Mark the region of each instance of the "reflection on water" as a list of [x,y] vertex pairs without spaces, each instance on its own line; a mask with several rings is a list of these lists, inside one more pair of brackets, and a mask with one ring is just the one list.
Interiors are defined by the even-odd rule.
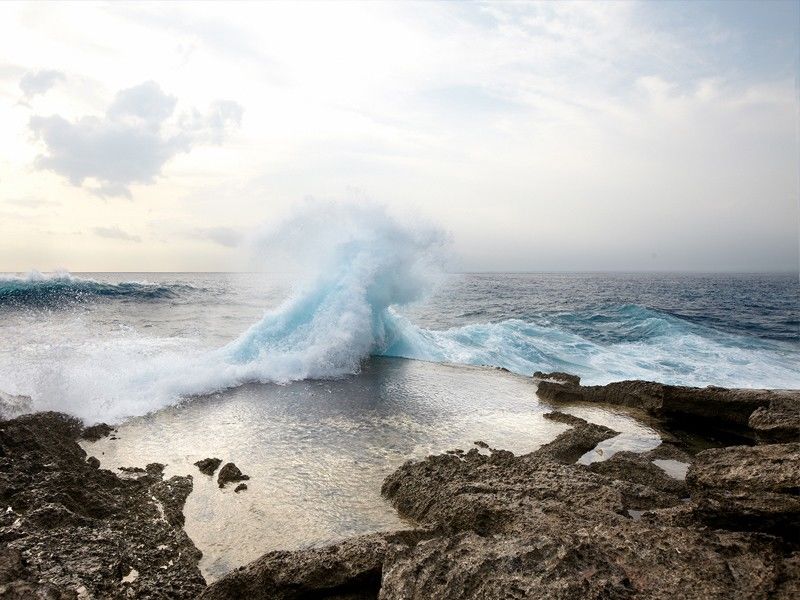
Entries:
[[[185,506],[187,532],[204,554],[200,567],[209,581],[273,549],[291,549],[330,542],[351,535],[405,526],[379,493],[383,479],[406,460],[455,448],[469,449],[476,440],[519,453],[531,452],[568,428],[542,417],[554,407],[538,400],[532,380],[495,369],[454,366],[387,358],[370,360],[360,375],[332,381],[307,381],[285,385],[251,385],[191,401],[120,425],[117,441],[107,438],[84,447],[101,460],[103,468],[143,465],[150,462],[167,463],[167,476],[193,474],[195,487]],[[605,443],[602,459],[621,449],[647,450],[658,444],[658,434],[625,415],[591,407],[573,407],[564,411],[612,427],[623,434]],[[235,462],[250,477],[247,490],[236,495],[232,485],[221,491],[212,478],[202,475],[192,463],[207,456]]]

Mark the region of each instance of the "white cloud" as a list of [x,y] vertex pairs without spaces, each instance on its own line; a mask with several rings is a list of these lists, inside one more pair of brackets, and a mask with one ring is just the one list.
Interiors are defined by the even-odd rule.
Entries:
[[57,82],[65,80],[66,76],[61,71],[50,69],[46,69],[33,72],[27,72],[20,81],[19,86],[26,100],[31,100],[34,96],[45,93],[53,87]]
[[103,117],[87,116],[71,121],[57,115],[47,117],[35,116],[30,119],[29,126],[38,139],[46,145],[47,153],[36,158],[36,166],[41,169],[51,170],[65,177],[75,186],[82,186],[88,178],[97,183],[89,188],[98,195],[132,197],[129,186],[133,184],[152,184],[160,174],[164,165],[177,154],[190,151],[195,145],[206,143],[221,143],[226,132],[240,123],[243,109],[235,101],[215,102],[207,115],[201,117],[198,112],[190,118],[181,118],[175,123],[168,122],[174,113],[177,99],[163,92],[155,82],[150,81],[118,92]]

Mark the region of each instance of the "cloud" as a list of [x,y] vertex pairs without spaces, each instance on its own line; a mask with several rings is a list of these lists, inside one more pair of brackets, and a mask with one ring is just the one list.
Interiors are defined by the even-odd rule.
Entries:
[[135,242],[141,242],[141,236],[130,234],[115,226],[111,227],[96,227],[92,230],[96,235],[104,238]]
[[189,233],[189,237],[209,240],[220,245],[227,247],[234,247],[240,244],[243,238],[242,233],[232,228],[226,227],[210,227],[208,228],[198,228]]
[[59,202],[36,197],[22,197],[5,200],[5,203],[22,207],[34,209],[45,206],[58,206]]
[[133,184],[152,184],[161,173],[163,166],[177,154],[190,151],[196,145],[206,143],[220,144],[229,130],[240,125],[243,108],[233,101],[216,101],[205,116],[195,111],[188,117],[183,117],[171,122],[177,102],[176,98],[163,92],[156,82],[150,81],[118,92],[103,117],[87,116],[71,121],[57,115],[47,117],[35,116],[30,119],[29,125],[35,136],[45,144],[48,153],[36,158],[36,166],[62,175],[74,185],[81,187],[88,178],[97,182],[89,188],[100,197],[132,197],[129,186]]
[[49,90],[58,82],[66,79],[65,75],[61,71],[46,69],[33,72],[27,72],[20,80],[19,86],[24,95],[26,100],[30,100],[36,95],[45,93]]

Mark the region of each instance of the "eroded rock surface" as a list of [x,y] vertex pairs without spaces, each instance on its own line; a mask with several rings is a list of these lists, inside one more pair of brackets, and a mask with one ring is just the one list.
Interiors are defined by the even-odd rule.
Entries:
[[86,460],[86,454],[76,441],[82,430],[81,422],[58,413],[38,413],[0,422],[0,501],[4,510],[0,515],[0,598],[195,598],[206,585],[196,565],[201,555],[181,527],[183,503],[192,486],[191,477],[176,477],[163,481],[160,465],[148,465],[147,469],[121,477]]
[[741,446],[706,450],[697,455],[687,474],[687,483],[691,491],[695,515],[712,526],[734,529],[765,531],[796,541],[800,538],[800,443]]

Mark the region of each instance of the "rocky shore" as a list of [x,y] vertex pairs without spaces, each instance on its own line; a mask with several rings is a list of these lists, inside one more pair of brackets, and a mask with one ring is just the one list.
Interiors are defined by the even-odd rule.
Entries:
[[[475,447],[407,463],[386,478],[381,492],[411,524],[407,530],[359,536],[325,548],[271,552],[206,587],[197,567],[199,553],[182,529],[182,505],[191,490],[191,477],[163,478],[160,464],[120,475],[97,468],[76,442],[82,426],[65,415],[45,413],[0,422],[0,497],[7,508],[0,520],[0,598],[94,598],[333,599],[685,598],[800,598],[800,395],[796,392],[686,388],[638,381],[581,387],[578,377],[556,373],[537,373],[539,397],[554,408],[548,417],[568,428],[555,439],[531,454],[519,455],[478,442]],[[617,432],[566,413],[576,403],[616,404],[647,420],[662,432],[664,443],[645,454],[622,452],[586,466],[575,461]]]

